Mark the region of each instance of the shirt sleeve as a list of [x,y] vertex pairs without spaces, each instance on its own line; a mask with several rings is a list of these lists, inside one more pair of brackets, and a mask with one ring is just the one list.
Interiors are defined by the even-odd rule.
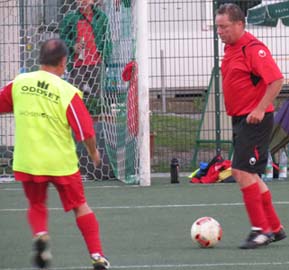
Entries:
[[69,123],[74,133],[75,137],[77,141],[82,141],[95,135],[92,118],[91,117],[85,105],[82,100],[77,93],[75,95],[72,100],[67,109],[66,115]]
[[0,109],[0,113],[9,113],[13,112],[13,108],[12,91],[12,87],[13,83],[11,82],[10,82],[0,90],[0,105],[1,103]]
[[279,79],[283,78],[283,76],[278,66],[274,60],[269,50],[266,46],[260,45],[262,44],[258,45],[260,44],[249,47],[248,57],[250,58],[250,62],[252,67],[252,71],[255,75],[259,76],[263,79],[266,84],[269,84]]

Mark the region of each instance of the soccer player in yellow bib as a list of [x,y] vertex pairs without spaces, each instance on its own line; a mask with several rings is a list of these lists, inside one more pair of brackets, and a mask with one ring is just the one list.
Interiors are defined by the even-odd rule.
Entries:
[[99,151],[97,150],[96,139],[92,120],[81,98],[82,94],[79,90],[61,78],[66,68],[67,54],[67,47],[61,39],[51,39],[44,42],[41,47],[39,60],[40,64],[40,70],[33,72],[18,75],[14,80],[6,85],[0,92],[0,113],[14,113],[15,121],[15,141],[13,169],[16,181],[21,181],[29,206],[27,217],[33,236],[34,264],[38,267],[43,269],[49,267],[52,256],[50,252],[49,241],[47,199],[47,191],[49,183],[53,184],[57,190],[65,211],[73,210],[75,215],[77,225],[83,236],[95,270],[103,270],[108,269],[110,265],[103,253],[100,237],[98,220],[86,201],[81,177],[78,166],[78,159],[72,133],[77,140],[84,143],[92,161],[97,166],[100,161]]

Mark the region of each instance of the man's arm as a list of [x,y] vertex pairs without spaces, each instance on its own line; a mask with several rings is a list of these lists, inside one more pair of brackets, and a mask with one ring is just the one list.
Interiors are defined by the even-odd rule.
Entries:
[[99,152],[97,148],[95,132],[93,126],[93,122],[89,113],[85,105],[79,96],[75,94],[68,108],[66,113],[68,121],[75,135],[76,141],[82,141],[86,148],[89,155],[96,166],[98,166],[100,162],[100,156]]
[[284,81],[283,76],[279,68],[273,58],[269,50],[265,45],[258,45],[252,46],[247,48],[247,52],[252,68],[252,72],[263,79],[267,86],[264,96],[256,107],[247,117],[247,122],[252,124],[256,124],[262,121],[264,117],[266,109],[272,104],[273,104],[275,99],[281,90]]
[[273,103],[275,99],[281,91],[284,79],[283,78],[274,81],[270,84],[268,86],[266,90],[265,94],[258,105],[247,117],[247,122],[252,124],[256,124],[262,121],[265,114],[265,112],[269,105]]
[[13,83],[11,82],[10,82],[0,90],[0,105],[1,103],[0,109],[0,113],[9,113],[13,112],[13,108],[12,91],[12,87]]
[[100,165],[100,156],[99,152],[97,148],[96,141],[96,137],[94,136],[89,138],[88,138],[83,141],[84,144],[90,157],[96,166]]
[[75,54],[74,48],[76,37],[76,30],[78,18],[78,16],[74,13],[71,12],[64,16],[64,17],[60,23],[59,26],[59,33],[60,37],[66,44],[68,48],[69,54],[67,64],[67,70],[70,71],[73,67],[72,63],[73,63],[74,54]]
[[103,60],[106,65],[109,63],[109,60],[111,56],[112,50],[112,44],[110,26],[109,20],[107,16],[101,9],[97,8],[95,11],[96,23],[93,25],[93,29],[96,43],[98,51],[100,52]]

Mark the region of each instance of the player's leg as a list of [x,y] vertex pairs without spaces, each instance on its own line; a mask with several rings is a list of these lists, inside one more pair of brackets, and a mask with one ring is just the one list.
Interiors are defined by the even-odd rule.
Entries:
[[268,189],[266,184],[260,179],[259,184],[260,187],[262,192],[261,195],[262,202],[265,213],[266,216],[273,233],[274,239],[273,237],[273,242],[279,241],[284,239],[287,237],[282,224],[273,204],[272,197],[270,190]]
[[[268,146],[270,133],[266,129],[271,122],[271,117],[266,114],[264,119],[259,125],[246,124],[246,117],[233,117],[234,149],[235,150],[232,165],[232,173],[239,185],[242,193],[245,206],[252,228],[251,232],[240,248],[256,248],[260,246],[267,245],[272,239],[271,227],[267,219],[262,200],[262,192],[266,191],[260,189],[262,188],[259,184],[260,179],[259,174],[262,174],[266,166]],[[264,186],[267,190],[269,189],[265,186]]]
[[[264,211],[269,224],[273,233],[273,241],[279,241],[286,238],[286,234],[283,228],[283,226],[273,204],[271,192],[265,182],[258,176],[258,181],[261,192],[261,198],[263,206]],[[260,155],[262,160],[262,155],[264,160],[263,165],[263,171],[264,171],[268,157],[268,152],[271,134],[273,127],[273,122],[274,122],[272,113],[266,114],[262,123],[263,127],[262,128],[265,132],[260,131],[259,133],[262,140],[262,144],[260,146]],[[260,170],[259,173],[260,175]]]
[[48,231],[48,213],[46,205],[47,196],[47,192],[48,182],[36,183],[32,181],[22,182],[23,188],[27,199],[29,204],[27,215],[28,220],[33,236],[33,264],[41,269],[46,268],[50,265],[52,257],[50,250],[49,238]]
[[[269,244],[271,240],[271,228],[269,224],[263,208],[260,188],[257,182],[257,175],[255,175],[234,169],[232,169],[232,173],[237,182],[239,183],[243,197],[243,200],[245,207],[251,226],[251,231],[249,235],[246,239],[241,245],[240,248],[247,249],[255,248]],[[246,185],[244,183],[245,181],[241,181],[246,178]]]
[[91,261],[95,270],[104,270],[110,268],[110,263],[105,257],[103,253],[101,242],[100,238],[99,225],[98,221],[95,215],[90,208],[87,203],[85,203],[73,209],[75,214],[76,220],[77,225],[82,234],[91,257]]
[[75,175],[67,176],[69,180],[68,184],[63,185],[56,182],[54,182],[57,189],[63,205],[65,211],[73,210],[75,214],[76,222],[77,225],[82,234],[91,258],[92,263],[95,270],[103,270],[108,269],[110,265],[108,261],[104,256],[101,243],[98,220],[86,201],[84,190],[80,173],[78,171]]

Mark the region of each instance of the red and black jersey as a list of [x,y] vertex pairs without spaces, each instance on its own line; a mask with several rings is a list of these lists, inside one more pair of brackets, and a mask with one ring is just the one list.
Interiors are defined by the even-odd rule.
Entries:
[[[272,57],[268,48],[260,41],[248,32],[245,33],[238,41],[238,42],[232,45],[227,44],[225,47],[225,54],[221,65],[223,90],[226,110],[228,115],[233,116],[237,116],[249,114],[254,109],[255,109],[263,97],[268,85],[274,81],[283,78],[283,75]],[[271,112],[275,110],[272,103],[266,110],[266,112]]]

